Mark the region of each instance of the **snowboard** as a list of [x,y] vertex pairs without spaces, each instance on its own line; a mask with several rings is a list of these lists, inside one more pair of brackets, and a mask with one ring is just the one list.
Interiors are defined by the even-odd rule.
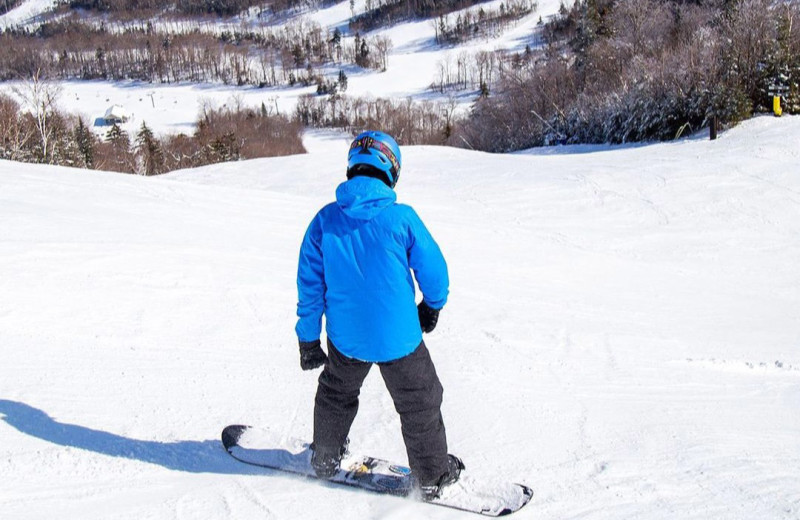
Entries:
[[[280,435],[267,429],[240,425],[226,426],[222,433],[222,442],[227,452],[236,459],[245,463],[310,478],[317,478],[310,463],[311,455],[310,444],[299,439]],[[439,498],[423,502],[494,517],[512,514],[526,505],[532,497],[532,490],[525,485],[508,483],[490,484],[477,482],[463,471],[458,482],[444,488]],[[412,498],[422,501],[409,468],[378,458],[348,453],[343,458],[336,474],[326,481],[379,493]]]

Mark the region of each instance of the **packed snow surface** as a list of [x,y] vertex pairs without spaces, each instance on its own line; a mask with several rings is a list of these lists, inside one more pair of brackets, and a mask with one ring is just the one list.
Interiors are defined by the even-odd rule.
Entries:
[[[426,338],[445,389],[444,413],[451,451],[461,456],[474,479],[521,481],[535,489],[534,501],[515,516],[521,519],[798,519],[800,513],[800,117],[760,118],[747,122],[712,142],[699,136],[671,143],[623,147],[558,147],[504,156],[437,147],[405,147],[398,199],[415,207],[443,248],[451,273],[451,296],[436,330]],[[305,137],[310,154],[211,166],[153,178],[0,161],[0,510],[6,519],[114,519],[332,518],[449,518],[463,518],[465,514],[402,499],[359,492],[241,465],[224,453],[218,435],[226,424],[264,425],[288,435],[310,437],[317,372],[301,372],[294,332],[296,255],[307,224],[343,178],[347,140],[338,134],[312,133]],[[405,463],[399,421],[376,369],[367,379],[350,443],[354,450]]]

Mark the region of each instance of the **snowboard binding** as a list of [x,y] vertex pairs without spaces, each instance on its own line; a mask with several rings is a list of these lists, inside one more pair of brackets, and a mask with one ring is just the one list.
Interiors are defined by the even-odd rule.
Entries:
[[340,448],[329,449],[331,448],[316,447],[313,442],[310,447],[312,451],[311,461],[311,465],[318,478],[323,479],[329,479],[333,477],[339,469],[342,458],[348,454],[349,437]]
[[448,454],[448,470],[433,483],[420,483],[420,491],[422,499],[426,501],[433,500],[440,497],[443,489],[448,486],[457,482],[460,477],[461,471],[466,468],[461,459],[451,454]]

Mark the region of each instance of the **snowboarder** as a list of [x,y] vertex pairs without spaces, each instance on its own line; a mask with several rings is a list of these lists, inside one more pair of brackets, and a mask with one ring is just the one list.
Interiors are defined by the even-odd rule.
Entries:
[[[348,154],[347,180],[336,188],[336,202],[324,206],[311,222],[302,243],[297,274],[298,293],[297,326],[302,370],[313,370],[323,365],[315,398],[312,466],[320,479],[333,477],[347,448],[349,430],[356,415],[360,388],[372,365],[377,364],[399,415],[410,467],[424,499],[437,498],[444,487],[457,481],[464,466],[460,459],[448,453],[441,407],[443,390],[421,332],[432,332],[447,298],[449,281],[443,253],[411,206],[396,203],[395,187],[401,170],[401,151],[393,137],[380,131],[366,131],[355,137]],[[327,354],[322,350],[320,339],[323,313],[326,318]],[[417,306],[412,271],[424,296]]]

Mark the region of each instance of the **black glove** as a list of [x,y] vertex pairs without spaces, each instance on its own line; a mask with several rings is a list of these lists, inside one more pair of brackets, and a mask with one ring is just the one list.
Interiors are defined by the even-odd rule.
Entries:
[[434,330],[438,322],[439,310],[431,308],[423,301],[418,306],[418,314],[421,328],[424,333],[429,333]]
[[321,348],[321,343],[319,339],[314,341],[308,342],[299,341],[300,355],[300,363],[302,370],[306,371],[318,368],[326,363],[327,357],[325,353]]

